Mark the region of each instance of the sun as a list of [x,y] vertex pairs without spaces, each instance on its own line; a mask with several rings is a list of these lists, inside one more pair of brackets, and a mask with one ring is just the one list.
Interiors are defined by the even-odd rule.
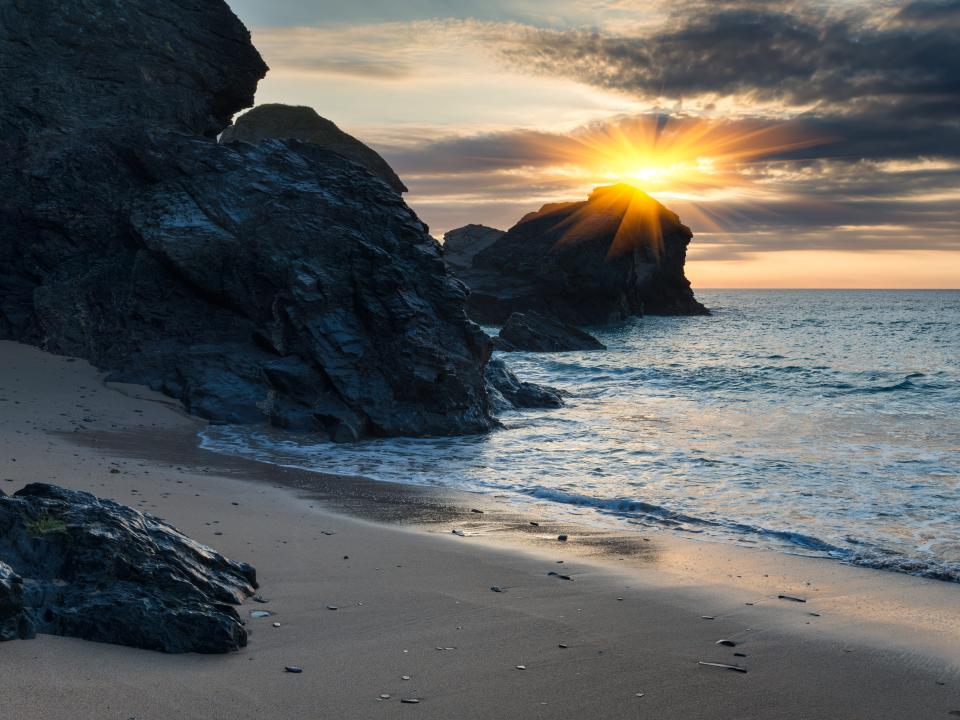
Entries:
[[561,243],[577,237],[578,222],[588,222],[590,213],[598,211],[617,216],[620,224],[609,250],[611,257],[646,245],[659,261],[662,250],[662,219],[667,209],[657,201],[683,198],[687,210],[693,209],[698,224],[722,231],[717,211],[706,204],[698,209],[698,202],[710,195],[735,193],[753,182],[750,164],[787,151],[819,144],[824,141],[802,136],[789,122],[731,121],[686,117],[645,116],[590,126],[570,136],[544,138],[538,153],[554,160],[552,171],[562,184],[604,188],[604,193],[594,193],[582,217],[573,216]]
[[696,118],[687,116],[671,117],[657,115],[592,125],[539,149],[556,159],[558,171],[568,180],[580,179],[584,185],[629,183],[649,193],[688,194],[746,184],[745,171],[751,163],[787,151],[818,144],[823,141],[805,137],[790,123]]

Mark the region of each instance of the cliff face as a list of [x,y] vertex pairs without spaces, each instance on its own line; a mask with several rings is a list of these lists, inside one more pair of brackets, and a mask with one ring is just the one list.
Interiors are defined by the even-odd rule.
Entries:
[[239,141],[254,143],[267,139],[294,139],[322,146],[366,168],[383,180],[398,193],[406,192],[407,188],[386,161],[377,153],[365,144],[341,130],[332,122],[322,117],[309,107],[278,104],[265,104],[248,111],[238,118],[234,124],[226,129],[221,138],[222,144]]
[[684,273],[686,250],[693,234],[676,215],[650,197],[627,185],[597,188],[585,202],[553,203],[525,216],[514,227],[478,251],[468,263],[450,263],[454,272],[470,289],[469,314],[480,323],[503,324],[513,312],[540,312],[573,324],[600,324],[642,314],[689,315],[709,312],[695,298]]
[[252,104],[257,84],[268,69],[250,41],[249,32],[223,1],[200,0],[126,0],[117,3],[100,0],[73,0],[64,3],[47,0],[3,0],[0,4],[0,48],[3,103],[0,107],[0,130],[4,136],[13,132],[74,131],[86,128],[153,126],[212,138],[228,125],[233,114]]
[[128,0],[122,3],[0,0],[1,89],[0,180],[0,337],[34,343],[54,352],[85,357],[122,379],[148,384],[182,400],[190,411],[217,422],[271,422],[282,427],[325,432],[338,441],[383,434],[440,434],[480,432],[493,426],[482,370],[490,352],[490,340],[464,315],[464,289],[447,275],[438,245],[396,193],[364,169],[326,149],[293,141],[219,145],[212,138],[248,103],[265,68],[241,23],[220,0]]

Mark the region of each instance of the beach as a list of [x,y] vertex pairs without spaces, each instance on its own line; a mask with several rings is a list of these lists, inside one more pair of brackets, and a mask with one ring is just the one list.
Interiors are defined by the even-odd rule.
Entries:
[[[240,609],[250,632],[248,647],[228,655],[172,655],[51,636],[0,644],[0,708],[17,720],[65,718],[557,718],[947,718],[960,712],[960,586],[945,582],[650,532],[616,535],[548,517],[527,516],[492,496],[384,484],[343,476],[323,476],[210,453],[197,448],[198,419],[187,417],[175,402],[138,386],[109,383],[89,364],[10,342],[0,342],[0,489],[9,494],[30,482],[49,482],[111,498],[166,519],[192,538],[256,567],[264,604],[248,601]],[[249,611],[266,609],[274,615],[252,619]]]

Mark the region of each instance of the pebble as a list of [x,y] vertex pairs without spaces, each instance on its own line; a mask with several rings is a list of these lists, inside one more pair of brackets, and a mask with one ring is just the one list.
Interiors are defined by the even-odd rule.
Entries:
[[284,671],[290,673],[297,674],[302,673],[302,669],[298,666],[285,666]]
[[566,542],[568,540],[568,536],[565,534],[560,534],[557,539],[562,542]]
[[403,675],[402,677],[401,675],[401,680],[408,681],[411,679],[410,676]]
[[402,700],[401,698],[401,703],[410,704],[419,704],[420,700],[416,698],[403,698]]
[[539,527],[539,523],[535,521],[530,521],[530,525],[535,527]]
[[327,606],[326,606],[328,610],[338,610],[338,606],[329,605]]
[[262,618],[271,616],[273,613],[269,611],[261,610],[254,610],[249,613],[251,618]]
[[471,509],[472,514],[473,513],[480,514],[484,514],[484,511],[477,509]]
[[524,665],[518,665],[517,664],[516,669],[521,670],[526,670],[526,666]]
[[806,602],[806,599],[790,595],[780,594],[777,599],[781,599],[795,602],[804,603]]
[[715,642],[716,645],[731,647],[734,647],[738,644],[734,641],[726,639],[722,639]]
[[453,531],[452,529],[452,534],[462,537],[466,537],[464,531],[458,529],[454,529]]
[[568,647],[568,645],[563,643],[561,643],[557,646],[561,649],[567,649]]
[[384,700],[389,699],[390,699],[391,696],[388,694],[381,694],[380,693],[379,698]]
[[639,698],[642,697],[644,697],[644,693],[635,693],[635,696]]
[[503,589],[501,587],[497,586],[491,586],[490,590],[497,593],[502,593]]
[[715,616],[703,615],[702,614],[701,619],[710,620],[714,620],[715,618]]
[[272,625],[274,628],[278,628],[282,626],[281,625],[279,622],[273,622]]
[[269,603],[269,600],[264,598],[260,595],[256,595],[252,598],[255,602],[263,604]]

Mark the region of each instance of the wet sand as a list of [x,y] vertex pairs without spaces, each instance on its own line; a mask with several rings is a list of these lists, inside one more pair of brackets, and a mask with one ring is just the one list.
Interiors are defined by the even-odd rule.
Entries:
[[[198,424],[168,400],[138,387],[107,384],[89,365],[0,341],[0,488],[9,494],[30,481],[52,482],[110,497],[165,518],[189,535],[257,568],[266,605],[248,603],[241,609],[251,633],[248,648],[226,656],[170,655],[50,636],[0,644],[0,708],[12,718],[488,718],[949,718],[960,706],[960,586],[682,538],[659,532],[608,533],[552,517],[525,515],[500,498],[277,468],[197,449]],[[699,661],[741,666],[746,674],[703,664]],[[254,608],[273,611],[271,618],[248,618]],[[283,673],[284,665],[300,665],[303,674]],[[782,594],[803,597],[805,604],[777,598]]]

